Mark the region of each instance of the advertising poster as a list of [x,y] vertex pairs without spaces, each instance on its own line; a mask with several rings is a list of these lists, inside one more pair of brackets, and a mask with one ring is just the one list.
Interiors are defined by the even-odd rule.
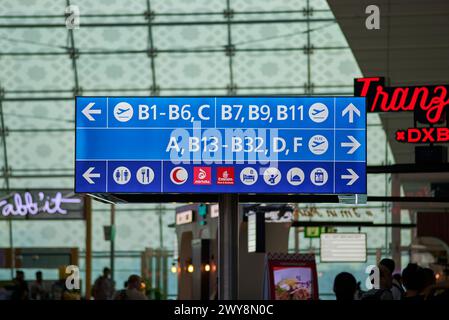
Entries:
[[265,298],[271,300],[318,300],[318,287],[315,257],[313,254],[295,254],[273,253],[268,253],[266,259],[266,283]]

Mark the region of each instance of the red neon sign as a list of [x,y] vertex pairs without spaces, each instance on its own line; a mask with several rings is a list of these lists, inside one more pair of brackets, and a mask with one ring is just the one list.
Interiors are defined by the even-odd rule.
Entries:
[[443,127],[422,127],[420,128],[409,128],[404,130],[400,130],[396,131],[396,135],[395,137],[396,141],[400,142],[415,143],[426,143],[445,142],[449,142],[449,128]]
[[440,121],[444,114],[444,109],[449,106],[449,85],[416,86],[398,87],[386,87],[384,78],[378,77],[370,77],[368,78],[359,78],[354,80],[354,96],[367,97],[367,109],[372,112],[386,112],[413,111],[418,108],[425,112],[428,122],[434,124]]

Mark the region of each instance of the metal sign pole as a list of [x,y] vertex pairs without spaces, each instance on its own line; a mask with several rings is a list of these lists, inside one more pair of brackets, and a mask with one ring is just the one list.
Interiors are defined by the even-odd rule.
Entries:
[[239,204],[238,194],[219,194],[219,212],[218,251],[218,276],[218,300],[234,300],[238,298],[238,232]]
[[110,263],[111,275],[111,279],[114,283],[114,279],[115,263],[114,265],[115,259],[115,204],[112,204],[110,214],[112,215],[110,216],[111,222],[111,228],[110,233],[111,231],[110,238]]
[[91,300],[92,272],[92,200],[90,196],[85,196],[85,215],[86,223],[85,221],[86,230],[86,234],[85,241],[86,239],[85,248],[85,271],[86,287],[85,285],[86,290],[85,292],[86,300]]

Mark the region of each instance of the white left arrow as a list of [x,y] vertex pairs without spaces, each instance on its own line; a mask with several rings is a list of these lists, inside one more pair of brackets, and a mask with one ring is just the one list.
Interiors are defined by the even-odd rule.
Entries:
[[350,136],[347,136],[351,142],[343,142],[341,143],[341,147],[349,147],[352,148],[347,151],[347,154],[353,154],[361,145],[353,136],[349,135]]
[[352,169],[348,168],[347,171],[351,174],[347,175],[341,175],[341,176],[342,179],[351,180],[347,182],[346,185],[351,186],[354,182],[358,180],[359,177]]
[[89,167],[82,176],[89,184],[95,184],[95,182],[91,179],[94,178],[100,178],[100,173],[92,173],[92,171],[96,168],[94,167]]
[[95,118],[91,115],[94,114],[101,114],[101,109],[92,109],[92,108],[95,104],[94,102],[90,102],[82,111],[82,112],[86,117],[89,121],[95,121]]

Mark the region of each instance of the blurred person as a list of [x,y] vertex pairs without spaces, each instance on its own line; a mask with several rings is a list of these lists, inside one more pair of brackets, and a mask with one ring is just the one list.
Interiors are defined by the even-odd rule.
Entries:
[[345,272],[341,272],[336,276],[334,281],[333,290],[336,296],[336,301],[351,301],[355,299],[355,295],[357,290],[357,283],[355,277],[351,273]]
[[16,276],[13,280],[12,292],[11,296],[11,300],[28,300],[29,296],[29,291],[28,284],[25,280],[25,275],[23,271],[19,270],[16,271]]
[[403,285],[402,276],[400,273],[396,273],[394,274],[393,275],[393,281],[399,285],[403,290],[405,292]]
[[66,289],[65,283],[65,279],[59,279],[54,282],[51,287],[50,296],[51,300],[63,300],[63,294]]
[[127,284],[126,289],[122,290],[121,290],[115,294],[114,299],[115,300],[147,300],[147,298],[142,291],[142,281],[140,276],[136,275],[130,275],[126,284]]
[[432,269],[428,268],[423,268],[423,277],[424,285],[423,283],[424,289],[424,290],[427,288],[436,284],[436,280],[434,271]]
[[406,290],[404,295],[403,300],[424,300],[424,296],[421,293],[425,286],[425,273],[423,269],[414,263],[409,263],[402,273],[402,277],[404,286]]
[[114,297],[113,295],[113,300],[125,300],[123,299],[126,295],[126,291],[128,286],[128,281],[125,281],[123,287],[124,288],[120,290],[115,292]]
[[433,270],[429,268],[423,268],[423,288],[420,293],[425,298],[423,299],[429,300],[433,299],[435,296],[441,294],[441,289],[444,289],[444,285],[442,288],[441,284],[437,287],[436,282],[435,274]]
[[79,290],[66,290],[63,292],[62,299],[63,300],[81,300],[81,294]]
[[209,300],[218,300],[218,277],[215,277],[215,286],[214,286],[212,294],[210,295]]
[[63,293],[65,289],[66,291],[65,280],[67,275],[65,274],[66,266],[59,266],[58,269],[59,273],[58,280],[52,283],[50,293],[50,299],[53,300],[63,300]]
[[361,286],[361,282],[359,281],[358,280],[357,285],[356,292],[354,298],[356,300],[361,300],[362,297],[365,292],[366,291],[362,290]]
[[81,300],[81,297],[80,290],[71,290],[67,289],[65,282],[66,282],[66,279],[62,279],[55,281],[52,285],[51,290],[51,294],[50,296],[52,300]]
[[393,259],[387,258],[383,258],[379,263],[379,264],[384,266],[387,268],[391,275],[392,279],[392,284],[391,291],[394,300],[401,300],[404,295],[405,291],[402,286],[400,282],[397,281],[393,275],[393,274],[395,270],[395,263]]
[[110,279],[111,271],[109,268],[105,267],[103,270],[103,274],[97,278],[93,286],[92,291],[92,296],[93,296],[95,300],[108,300],[112,299],[113,296],[115,291],[113,281]]
[[393,295],[391,291],[392,285],[392,275],[387,267],[382,264],[378,264],[379,274],[379,288],[374,288],[364,293],[361,300],[393,300]]
[[49,290],[47,285],[46,284],[43,280],[43,275],[41,271],[37,271],[39,272],[36,272],[36,280],[31,284],[30,289],[31,299],[36,300],[48,300],[49,296]]
[[76,289],[68,289],[66,284],[67,278],[70,275],[66,273],[66,266],[59,266],[59,279],[54,282],[51,287],[51,291],[50,298],[53,300],[81,300],[81,295],[80,290]]
[[3,300],[10,300],[11,298],[11,291],[9,291],[6,287],[4,288],[5,287],[0,287],[0,301]]
[[445,280],[443,280],[431,286],[429,294],[427,295],[427,299],[431,300],[444,301],[449,302],[449,281]]

